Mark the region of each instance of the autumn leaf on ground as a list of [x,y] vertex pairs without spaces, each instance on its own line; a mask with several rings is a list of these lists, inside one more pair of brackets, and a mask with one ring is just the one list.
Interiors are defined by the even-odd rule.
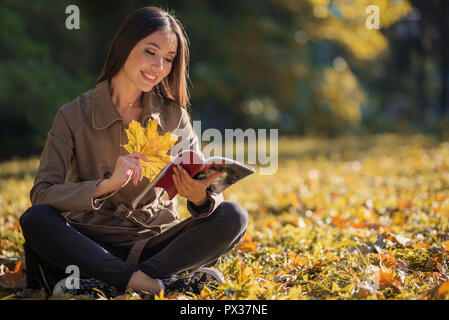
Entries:
[[258,243],[252,240],[252,237],[247,234],[249,233],[245,233],[245,234],[241,240],[237,245],[236,248],[241,251],[246,252],[253,252],[257,250]]
[[388,232],[386,234],[386,238],[401,245],[403,247],[407,247],[413,244],[414,242],[413,240],[406,237],[395,234]]
[[294,252],[288,252],[288,257],[290,261],[290,265],[293,267],[298,267],[306,265],[308,263],[308,259]]
[[0,286],[6,288],[13,288],[17,287],[22,280],[25,275],[25,272],[24,267],[20,261],[21,260],[19,260],[12,271],[10,271],[8,267],[4,265],[1,265],[0,274]]
[[438,287],[438,294],[443,295],[449,293],[449,281],[447,281],[443,283]]
[[445,281],[438,284],[431,288],[432,289],[427,290],[426,294],[429,298],[432,297],[435,299],[444,299],[445,297],[449,292],[449,281]]
[[402,284],[400,280],[395,278],[395,277],[394,273],[389,270],[385,270],[379,269],[375,276],[377,279],[380,288],[385,288],[389,287],[398,292],[400,292],[402,287]]
[[445,251],[449,251],[449,241],[446,241],[442,243]]
[[383,254],[379,253],[380,260],[379,263],[380,263],[382,267],[390,268],[393,269],[397,267],[398,263],[396,259],[391,252],[391,249],[389,253],[390,254]]
[[210,289],[206,286],[204,286],[200,293],[200,297],[203,298],[207,298],[212,293],[211,289]]
[[137,152],[142,154],[149,160],[148,162],[141,160],[143,172],[143,176],[148,178],[151,182],[159,173],[173,158],[168,153],[172,148],[179,137],[169,131],[160,137],[157,131],[158,119],[151,119],[148,123],[146,128],[141,127],[140,123],[134,120],[129,125],[129,129],[125,130],[128,137],[128,143],[122,146],[130,153]]

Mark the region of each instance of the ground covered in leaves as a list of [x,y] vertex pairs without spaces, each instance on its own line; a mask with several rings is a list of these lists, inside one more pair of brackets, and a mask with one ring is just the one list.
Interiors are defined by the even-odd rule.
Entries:
[[[279,139],[279,168],[275,175],[253,175],[224,191],[225,199],[239,202],[248,210],[250,217],[247,233],[235,250],[222,257],[216,267],[224,273],[228,283],[214,291],[206,287],[199,296],[190,294],[155,297],[142,296],[132,291],[120,298],[129,299],[444,299],[449,298],[449,281],[448,277],[449,257],[449,143],[426,136],[383,135],[360,138],[346,137],[335,139],[304,138],[298,139]],[[29,193],[38,164],[38,158],[27,160],[0,163],[0,299],[47,298],[42,293],[25,290],[19,287],[24,274],[23,239],[18,222],[19,216],[30,206]],[[178,209],[182,216],[187,216],[184,200],[180,199]]]

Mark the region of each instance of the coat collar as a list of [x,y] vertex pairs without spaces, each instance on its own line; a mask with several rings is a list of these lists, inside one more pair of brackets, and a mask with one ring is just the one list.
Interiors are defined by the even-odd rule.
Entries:
[[[92,125],[94,129],[99,130],[106,128],[116,121],[121,121],[122,119],[120,115],[112,101],[111,93],[108,80],[104,80],[98,83],[92,90],[93,99],[92,108]],[[165,125],[164,121],[161,121],[161,114],[163,110],[163,99],[159,98],[151,89],[151,91],[143,93],[143,109],[141,117],[143,126],[146,126],[146,123],[150,118],[158,120],[158,125],[165,133]]]

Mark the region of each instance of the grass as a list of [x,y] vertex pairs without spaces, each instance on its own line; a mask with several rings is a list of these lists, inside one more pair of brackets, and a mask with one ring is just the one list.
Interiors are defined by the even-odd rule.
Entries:
[[[345,137],[332,139],[310,138],[281,138],[279,144],[279,168],[274,176],[255,174],[224,191],[224,199],[239,202],[248,210],[250,217],[247,233],[235,249],[222,257],[216,267],[225,274],[228,283],[217,290],[204,289],[200,296],[183,295],[192,299],[447,299],[449,291],[448,275],[449,241],[449,143],[427,136],[382,135],[361,138]],[[39,162],[38,158],[0,163],[0,253],[2,263],[12,269],[17,259],[23,259],[23,237],[17,222],[20,215],[30,206],[29,193]],[[18,288],[2,288],[0,297],[15,299],[24,294]],[[180,296],[158,297],[145,297],[129,291],[124,299],[174,299]],[[185,199],[181,198],[177,207],[182,218],[188,216]]]

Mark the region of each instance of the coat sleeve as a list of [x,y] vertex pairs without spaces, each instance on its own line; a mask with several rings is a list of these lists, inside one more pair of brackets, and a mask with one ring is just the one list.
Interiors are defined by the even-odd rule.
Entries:
[[73,133],[60,107],[56,115],[50,130],[40,158],[40,162],[33,186],[30,192],[30,198],[32,205],[47,204],[63,212],[69,211],[88,210],[96,210],[100,209],[106,198],[110,196],[111,192],[100,197],[93,198],[93,194],[97,186],[102,180],[96,180],[71,183],[65,183],[65,178],[74,155],[74,138]]
[[[216,193],[210,190],[209,186],[206,190],[207,196],[207,201],[203,205],[199,206],[195,206],[191,201],[187,200],[187,208],[191,215],[195,218],[203,218],[208,216],[218,207],[220,203],[224,201],[223,193]],[[201,151],[200,144],[198,137],[192,126],[189,114],[185,109],[181,107],[182,114],[180,123],[178,127],[185,132],[187,137],[185,138],[186,142],[185,141],[183,145],[187,147],[182,148],[182,151],[191,149],[199,153],[203,161],[205,160],[204,156]]]

